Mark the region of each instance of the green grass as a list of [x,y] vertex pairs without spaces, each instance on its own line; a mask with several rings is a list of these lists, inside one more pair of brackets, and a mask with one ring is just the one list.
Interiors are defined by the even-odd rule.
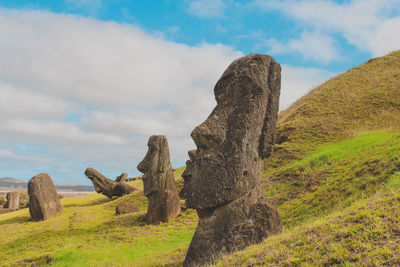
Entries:
[[400,264],[400,174],[398,173],[391,177],[386,185],[368,198],[355,201],[348,207],[342,210],[340,209],[326,216],[315,219],[311,222],[302,224],[279,235],[271,237],[260,244],[252,246],[244,250],[228,256],[218,263],[218,266],[327,266],[335,265],[344,266],[396,266]]
[[297,166],[307,168],[317,169],[322,166],[331,164],[339,161],[345,158],[358,153],[362,153],[366,150],[379,146],[385,143],[392,138],[397,138],[399,137],[390,133],[380,132],[376,132],[362,135],[355,138],[347,139],[337,143],[330,143],[321,146],[311,155],[300,160],[298,160],[289,165],[289,167],[293,167]]
[[340,142],[322,145],[305,158],[293,161],[281,167],[268,171],[264,191],[278,206],[284,222],[287,227],[292,227],[312,217],[327,215],[334,210],[346,207],[361,198],[366,198],[381,188],[395,172],[400,171],[400,133],[376,132],[344,140]]
[[[126,196],[112,201],[101,195],[94,193],[87,196],[61,199],[64,211],[55,217],[43,222],[32,222],[27,209],[1,215],[0,220],[0,261],[1,265],[21,264],[25,262],[42,263],[49,255],[52,266],[152,266],[162,264],[182,262],[188,245],[194,233],[197,222],[197,216],[194,210],[185,211],[180,216],[168,223],[157,225],[146,225],[145,220],[145,215],[147,208],[147,201],[141,190]],[[138,206],[139,211],[133,214],[115,215],[115,208],[121,201],[129,201]],[[136,187],[142,188],[140,180],[133,183]],[[176,175],[177,180],[181,179],[179,170]]]

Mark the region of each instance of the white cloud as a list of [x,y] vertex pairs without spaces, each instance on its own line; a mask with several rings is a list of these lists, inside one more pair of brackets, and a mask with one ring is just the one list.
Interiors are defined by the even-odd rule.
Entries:
[[77,9],[81,9],[83,8],[87,10],[92,14],[90,15],[95,15],[99,10],[102,6],[102,0],[65,0],[65,3],[71,8]]
[[[22,162],[25,164],[33,164],[31,163],[38,164],[45,164],[49,163],[49,160],[47,159],[35,156],[30,156],[18,154],[12,151],[4,149],[0,149],[0,158],[2,161],[9,162]],[[15,167],[23,167],[22,165],[18,165]]]
[[3,120],[11,117],[12,118],[20,116],[32,118],[54,117],[63,118],[70,110],[79,110],[78,105],[67,101],[65,99],[40,92],[36,92],[27,88],[21,87],[11,84],[3,83],[0,78],[0,118]]
[[[136,166],[147,150],[147,139],[152,134],[164,134],[169,138],[172,160],[176,163],[183,163],[187,157],[186,152],[195,146],[190,138],[190,131],[206,118],[214,106],[213,85],[232,60],[242,55],[228,46],[204,43],[196,46],[189,46],[164,40],[142,31],[139,27],[95,20],[69,15],[59,15],[42,11],[21,11],[0,9],[0,102],[0,144],[23,142],[46,147],[36,155],[54,159],[46,171],[55,173],[55,179],[82,179],[83,168],[89,164],[114,176],[123,170],[132,174],[137,173]],[[83,118],[78,122],[72,122],[65,119],[70,113],[78,113]],[[9,160],[19,160],[14,157]]]
[[188,11],[191,14],[198,17],[203,18],[216,18],[223,17],[224,15],[224,11],[226,7],[226,5],[223,0],[193,0],[189,2]]
[[[192,129],[207,118],[215,104],[213,90],[214,84],[232,60],[243,54],[226,45],[202,43],[196,46],[189,46],[168,41],[145,32],[137,26],[124,25],[67,15],[61,15],[40,11],[20,11],[0,9],[0,120],[0,155],[2,162],[1,175],[22,177],[29,178],[39,172],[48,171],[57,183],[88,183],[82,171],[88,166],[96,168],[112,178],[124,171],[132,175],[137,174],[136,167],[147,151],[147,140],[151,134],[164,134],[168,137],[173,165],[182,165],[187,158],[187,151],[195,147],[189,135]],[[300,68],[282,65],[282,83],[281,110],[331,74],[320,70]],[[13,148],[15,144],[21,142],[41,148],[28,152]],[[81,115],[81,121],[68,121],[68,115],[75,113]]]
[[82,144],[124,144],[123,138],[114,134],[104,134],[100,132],[96,132],[95,129],[90,131],[84,129],[75,124],[71,123],[40,120],[34,120],[19,118],[13,118],[4,120],[1,127],[4,135],[8,133],[12,136],[9,140],[13,138],[18,140],[20,137],[22,142],[27,140],[35,142],[56,143],[73,143],[73,145]]
[[325,70],[313,68],[294,67],[289,65],[282,65],[281,84],[280,110],[283,110],[287,108],[294,102],[315,87],[321,84],[328,79],[334,76],[335,74],[331,72]]
[[219,24],[216,24],[215,28],[217,33],[224,34],[226,34],[228,31],[229,30],[225,27]]
[[305,60],[310,60],[321,63],[330,63],[331,61],[339,59],[339,56],[337,51],[333,44],[333,39],[327,35],[322,34],[318,32],[302,32],[300,39],[293,39],[289,40],[286,44],[281,43],[275,39],[270,39],[265,42],[269,48],[269,53],[273,54],[292,53],[301,54]]
[[400,0],[355,0],[339,3],[329,0],[285,0],[281,1],[273,0],[255,0],[252,5],[269,11],[274,10],[282,11],[293,18],[312,27],[315,31],[322,32],[326,34],[339,33],[350,43],[365,51],[369,52],[375,56],[381,56],[395,49],[400,49]]
[[131,12],[128,8],[122,7],[121,10],[122,17],[127,21],[134,21],[135,19],[135,18]]

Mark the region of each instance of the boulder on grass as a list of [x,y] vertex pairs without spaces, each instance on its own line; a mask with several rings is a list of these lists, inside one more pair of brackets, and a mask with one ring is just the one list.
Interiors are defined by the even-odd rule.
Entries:
[[29,206],[29,210],[31,217],[33,221],[41,221],[55,216],[63,210],[57,193],[56,188],[50,176],[46,173],[42,173],[35,176],[30,180],[28,184]]
[[133,213],[138,211],[139,210],[137,206],[134,204],[130,202],[121,202],[116,208],[116,213],[117,215],[129,213]]
[[6,196],[6,202],[4,206],[4,208],[6,208],[16,210],[19,208],[20,196],[20,192],[8,192]]

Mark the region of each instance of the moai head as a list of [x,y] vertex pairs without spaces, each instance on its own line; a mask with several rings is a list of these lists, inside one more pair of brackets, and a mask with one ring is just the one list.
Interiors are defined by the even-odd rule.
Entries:
[[212,209],[225,204],[247,193],[261,183],[262,159],[268,157],[274,144],[277,116],[279,108],[280,82],[280,65],[271,57],[266,55],[252,54],[233,61],[215,85],[214,92],[217,104],[207,120],[193,130],[191,135],[197,147],[196,153],[191,152],[187,168],[184,174],[185,184],[184,189],[186,200],[186,206],[200,210]]
[[166,137],[162,135],[154,135],[149,138],[148,145],[148,151],[146,155],[142,161],[137,165],[138,170],[144,173],[143,179],[144,189],[144,195],[148,196],[152,193],[158,191],[159,185],[159,180],[160,174],[164,173],[171,167],[170,163],[170,159],[168,143]]

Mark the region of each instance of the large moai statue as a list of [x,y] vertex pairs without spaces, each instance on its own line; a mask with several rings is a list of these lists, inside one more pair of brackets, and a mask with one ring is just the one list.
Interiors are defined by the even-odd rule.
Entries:
[[20,192],[8,192],[6,196],[6,201],[4,207],[5,208],[16,210],[19,208],[20,196],[21,195]]
[[214,90],[217,105],[209,116],[206,121],[194,129],[191,135],[197,147],[196,151],[189,151],[190,159],[187,163],[187,168],[183,175],[184,181],[183,195],[186,197],[186,207],[196,209],[199,217],[199,223],[186,255],[184,266],[192,266],[213,263],[223,255],[260,242],[268,236],[281,232],[282,226],[281,217],[275,208],[263,197],[261,186],[263,159],[269,156],[273,149],[279,107],[280,85],[280,66],[271,56],[256,54],[252,54],[238,59],[231,63],[216,84]]
[[100,193],[110,198],[110,199],[115,196],[120,197],[131,193],[137,190],[137,189],[131,186],[126,183],[126,179],[128,175],[124,173],[117,177],[117,181],[114,181],[106,177],[95,169],[88,167],[85,171],[85,175],[91,180],[97,193]]
[[63,211],[56,188],[50,176],[46,173],[42,173],[35,176],[29,180],[28,184],[29,206],[29,210],[31,217],[33,221],[41,221],[57,215],[58,213]]
[[144,195],[149,199],[146,220],[148,224],[157,224],[161,222],[167,222],[177,216],[180,212],[180,199],[176,187],[172,167],[170,161],[169,147],[166,137],[162,135],[154,135],[149,138],[148,145],[148,152],[144,158],[136,168],[143,173]]

